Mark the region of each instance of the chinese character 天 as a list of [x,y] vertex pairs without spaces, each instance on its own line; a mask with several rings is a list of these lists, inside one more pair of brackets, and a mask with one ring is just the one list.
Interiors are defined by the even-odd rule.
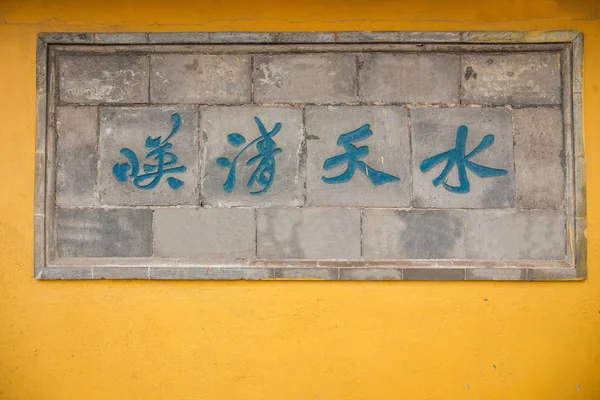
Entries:
[[[175,113],[171,116],[172,128],[171,132],[163,141],[161,136],[153,138],[149,135],[146,139],[145,146],[149,151],[144,158],[151,161],[143,164],[142,169],[143,173],[140,173],[140,163],[137,155],[130,148],[122,148],[120,153],[127,158],[128,162],[122,163],[118,163],[113,166],[113,174],[119,182],[126,183],[131,177],[135,187],[139,189],[148,190],[155,188],[159,183],[163,176],[167,174],[177,174],[186,172],[187,168],[183,165],[177,166],[178,158],[174,153],[170,152],[173,148],[173,144],[168,141],[179,131],[182,122],[180,114]],[[167,184],[174,190],[179,189],[185,182],[175,177],[166,177]]]
[[[278,122],[271,131],[267,131],[263,123],[258,117],[253,118],[261,135],[246,145],[246,139],[243,135],[236,133],[232,133],[228,134],[227,139],[230,145],[237,147],[245,145],[233,159],[221,157],[216,160],[218,166],[229,169],[228,175],[223,187],[226,193],[230,193],[234,190],[236,182],[237,163],[240,156],[250,147],[255,144],[258,153],[246,162],[247,167],[257,164],[247,183],[247,187],[250,191],[251,196],[261,195],[267,192],[272,185],[275,177],[276,169],[275,155],[282,152],[282,149],[276,147],[276,142],[272,139],[281,131],[282,124]],[[251,190],[256,186],[256,190]]]
[[373,135],[372,131],[369,124],[365,124],[356,130],[340,135],[337,142],[337,146],[342,146],[346,152],[342,154],[334,156],[325,160],[323,167],[326,171],[330,170],[342,164],[347,164],[346,170],[339,175],[332,177],[321,176],[324,183],[331,184],[338,184],[350,181],[353,177],[357,168],[376,186],[382,185],[389,182],[400,181],[398,177],[386,173],[375,169],[369,166],[364,162],[360,160],[369,154],[369,150],[368,146],[356,147],[353,143],[366,139]]
[[[504,176],[508,174],[508,170],[487,167],[473,162],[470,159],[493,145],[494,141],[494,135],[488,134],[482,140],[471,152],[465,155],[468,133],[468,129],[465,125],[461,125],[457,131],[455,148],[434,156],[423,161],[420,166],[420,169],[423,173],[427,172],[437,165],[445,161],[446,164],[440,175],[433,180],[433,185],[437,187],[442,184],[445,189],[453,193],[464,194],[470,192],[470,183],[467,174],[467,168],[476,175],[482,178],[486,178]],[[459,186],[452,186],[447,183],[447,179],[448,175],[455,166],[458,172]]]

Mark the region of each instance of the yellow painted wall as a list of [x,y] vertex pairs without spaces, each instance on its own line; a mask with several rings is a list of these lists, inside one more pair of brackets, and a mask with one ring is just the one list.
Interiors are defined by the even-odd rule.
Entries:
[[[174,399],[232,400],[387,399],[600,399],[600,141],[600,4],[599,0],[364,1],[344,0],[267,1],[101,0],[55,1],[0,0],[0,399]],[[35,111],[35,38],[40,31],[186,31],[253,30],[257,31],[362,30],[559,30],[578,29],[585,34],[585,129],[588,170],[588,204],[589,278],[585,283],[269,282],[38,282],[33,279],[33,206]]]

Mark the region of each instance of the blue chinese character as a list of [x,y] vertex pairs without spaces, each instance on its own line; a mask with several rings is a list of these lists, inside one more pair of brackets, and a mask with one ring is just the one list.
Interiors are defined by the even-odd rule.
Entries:
[[346,153],[329,158],[324,162],[323,169],[330,170],[342,164],[346,163],[347,167],[346,171],[337,176],[328,178],[322,175],[322,179],[325,183],[332,184],[344,183],[350,181],[353,177],[357,168],[365,174],[372,183],[377,186],[390,182],[399,181],[399,178],[368,166],[365,162],[358,160],[370,154],[368,146],[357,147],[352,143],[361,141],[373,135],[372,131],[369,124],[366,124],[361,127],[353,131],[340,135],[337,142],[337,146],[344,146]]
[[[433,180],[433,185],[437,187],[442,184],[444,188],[453,193],[464,194],[470,192],[470,184],[467,175],[467,168],[479,177],[484,178],[508,175],[508,170],[491,168],[474,163],[470,159],[493,145],[494,141],[494,136],[490,134],[485,136],[477,147],[465,156],[468,131],[466,126],[462,125],[457,129],[456,143],[456,147],[450,150],[427,159],[421,163],[420,168],[421,172],[426,172],[446,160],[446,165],[440,175]],[[447,177],[450,172],[455,166],[457,166],[460,186],[452,186],[447,184]]]
[[[146,138],[145,147],[151,150],[145,157],[147,159],[153,159],[154,163],[143,164],[143,174],[140,174],[140,164],[137,155],[131,150],[127,148],[122,148],[120,153],[128,159],[129,163],[116,163],[113,168],[113,174],[118,181],[124,183],[132,177],[134,186],[140,189],[149,190],[157,186],[164,174],[184,173],[188,169],[184,166],[175,166],[178,161],[178,157],[169,151],[173,148],[173,144],[169,143],[169,139],[177,133],[181,126],[181,117],[177,112],[171,116],[173,128],[167,139],[161,141],[161,137],[153,138],[149,136]],[[166,179],[168,184],[173,190],[177,190],[185,183],[174,177],[169,177]]]
[[[258,117],[253,118],[258,127],[260,136],[249,143],[231,160],[222,156],[216,160],[217,165],[224,168],[230,168],[227,179],[223,186],[224,190],[228,193],[232,192],[236,183],[236,174],[238,158],[251,146],[255,143],[258,154],[246,162],[246,166],[250,166],[258,162],[258,164],[247,183],[247,188],[252,189],[256,184],[261,188],[254,191],[250,191],[250,195],[261,195],[267,192],[272,185],[275,175],[275,155],[282,152],[282,148],[276,148],[276,143],[272,138],[278,134],[283,124],[278,122],[271,131],[267,131],[264,125]],[[235,147],[243,146],[246,142],[246,138],[238,133],[232,133],[227,136],[228,143]]]

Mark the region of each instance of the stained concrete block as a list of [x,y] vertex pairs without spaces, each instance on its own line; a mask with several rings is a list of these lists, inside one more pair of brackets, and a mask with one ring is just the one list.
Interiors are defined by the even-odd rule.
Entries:
[[[302,112],[298,109],[281,107],[206,107],[201,110],[201,129],[203,140],[201,146],[203,154],[202,193],[202,203],[214,206],[254,206],[258,207],[279,206],[301,206],[304,202],[304,190],[305,180],[303,152]],[[269,170],[268,157],[264,158],[265,183],[271,178],[271,187],[255,182],[249,186],[254,173],[260,174],[262,161],[258,159],[248,166],[249,161],[260,155],[259,148],[270,143],[262,139],[256,117],[269,133],[280,123],[281,127],[277,134],[271,137],[273,141],[274,177]],[[235,180],[230,181],[232,185],[226,185],[233,167],[218,165],[219,159],[225,158],[231,162],[240,154],[235,169]],[[244,144],[236,143],[229,134],[241,134],[246,139]],[[241,151],[248,145],[247,151]],[[256,143],[250,144],[259,139]]]
[[361,238],[360,223],[360,210],[356,209],[330,208],[304,208],[300,209],[263,209],[257,211],[257,249],[259,258],[277,259],[359,259]]
[[523,211],[501,210],[470,210],[467,215],[466,230],[466,240],[467,258],[472,259],[499,260],[564,260],[566,256],[566,248],[565,217],[564,213],[555,211]]
[[98,204],[98,196],[96,190],[98,163],[97,147],[98,143],[98,110],[94,107],[57,107],[56,120],[56,133],[57,137],[56,150],[56,201],[57,205],[86,206]]
[[[412,126],[413,170],[413,205],[417,207],[456,208],[507,208],[513,206],[515,197],[513,157],[513,130],[511,118],[511,110],[507,108],[420,108],[411,110]],[[506,170],[508,175],[483,178],[476,175],[471,168],[465,168],[470,188],[467,193],[456,193],[448,190],[441,184],[435,187],[433,181],[441,174],[447,164],[446,159],[425,173],[420,170],[423,161],[440,154],[456,148],[457,132],[462,124],[468,128],[465,155],[467,155],[480,145],[486,135],[494,135],[494,143],[490,146],[468,160],[481,166]],[[460,186],[458,168],[455,164],[445,181],[452,186]]]
[[[198,117],[196,108],[189,106],[117,108],[102,108],[100,112],[100,164],[99,191],[101,203],[109,205],[167,205],[198,204],[199,161],[197,129]],[[167,154],[174,154],[178,161],[172,165],[164,166],[162,176],[157,175],[159,160],[155,154],[150,154],[157,149],[147,145],[155,138],[165,153],[163,161],[167,163],[174,160]],[[121,152],[123,148],[131,149],[136,155],[139,163],[139,177],[149,173],[147,178],[136,180],[130,176],[132,172],[131,161]],[[172,119],[174,114],[179,114],[181,123],[179,130],[169,137],[177,121]],[[127,171],[126,182],[121,181],[115,173],[115,168],[123,168],[122,175]],[[185,166],[185,172],[168,170]],[[144,165],[152,166],[149,171],[144,171]],[[155,187],[150,187],[157,177],[158,181]],[[180,187],[175,179],[183,183]],[[136,181],[141,188],[134,185]],[[173,144],[170,149],[168,143]]]
[[364,209],[362,223],[362,234],[363,258],[368,260],[411,259],[450,259],[465,258],[465,229],[466,215],[464,210],[415,210],[409,211],[378,209]]
[[332,53],[328,54],[295,54],[261,55],[254,56],[253,82],[254,86],[254,101],[264,103],[308,103],[312,104],[352,102],[357,100],[356,95],[356,61],[355,56],[350,54]]
[[338,280],[338,270],[335,268],[278,268],[274,270],[274,279],[295,279],[318,280]]
[[[375,106],[338,106],[334,107],[306,107],[307,154],[307,204],[319,206],[349,206],[404,207],[409,205],[411,188],[409,122],[406,108],[394,106],[385,107]],[[368,147],[368,156],[355,160],[363,163],[374,169],[400,179],[377,185],[359,168],[355,168],[353,177],[348,181],[341,183],[327,183],[323,178],[331,178],[341,175],[349,168],[348,163],[343,163],[333,169],[325,170],[324,163],[329,159],[347,152],[344,146],[337,144],[340,136],[365,126],[370,125],[372,136],[354,142],[350,145],[357,148]]]
[[459,104],[460,75],[460,57],[452,54],[406,54],[370,53],[359,56],[359,98],[364,101],[375,102],[444,104]]
[[348,281],[357,280],[403,280],[403,269],[387,268],[340,268],[340,280]]
[[502,105],[506,104],[519,105],[542,105],[560,104],[562,100],[560,64],[560,53],[529,52],[531,53],[493,54],[470,54],[462,56],[462,83],[463,89],[462,104],[483,104]]
[[466,273],[464,269],[452,269],[430,268],[420,269],[422,268],[408,268],[403,270],[403,279],[409,281],[423,281],[427,280],[432,281],[460,281],[465,280]]
[[59,257],[147,257],[152,256],[152,211],[147,209],[104,209],[84,208],[74,209],[58,208],[56,217],[57,253]]
[[233,260],[254,258],[256,251],[256,230],[254,210],[250,209],[203,209],[181,208],[159,208],[154,211],[154,239],[155,257],[207,260]]
[[82,103],[87,104],[110,103],[144,103],[148,101],[149,70],[149,64],[147,56],[130,54],[92,55],[61,55],[58,59],[59,87],[60,100],[65,103]]
[[250,56],[244,55],[209,55],[187,54],[164,54],[151,56],[151,87],[150,94],[152,103],[187,103],[210,104],[241,104],[250,102],[251,95]]
[[560,109],[540,108],[525,108],[514,110],[515,138],[515,167],[517,204],[519,208],[530,209],[561,209],[565,199],[564,141],[563,132],[563,121]]

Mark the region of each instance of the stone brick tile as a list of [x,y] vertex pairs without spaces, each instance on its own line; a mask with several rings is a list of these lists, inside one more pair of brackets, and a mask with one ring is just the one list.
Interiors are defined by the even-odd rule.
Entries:
[[330,208],[302,208],[300,209],[267,209],[257,210],[258,257],[272,259],[359,259],[361,234],[360,229],[360,210],[356,209]]
[[264,268],[217,268],[195,267],[165,268],[158,267],[154,268],[150,268],[150,279],[159,280],[256,280],[269,279],[273,278],[273,270]]
[[[363,206],[386,207],[404,207],[409,205],[411,190],[409,121],[406,108],[397,106],[337,106],[333,107],[306,107],[307,159],[307,201],[308,205],[329,206]],[[327,179],[342,175],[351,167],[348,162],[344,162],[330,170],[324,170],[325,161],[348,152],[347,148],[361,148],[368,147],[368,154],[358,160],[373,169],[399,179],[381,183],[374,174],[367,175],[369,170],[363,172],[359,167],[348,171],[354,174],[350,180],[341,179],[338,183]],[[360,137],[344,145],[339,142],[341,136],[361,128],[371,133],[370,137]]]
[[532,209],[561,209],[565,199],[564,143],[562,117],[561,109],[539,108],[526,108],[514,110],[515,137],[515,165],[517,204],[519,208]]
[[229,260],[254,258],[256,247],[256,230],[254,210],[250,209],[203,209],[181,208],[162,208],[154,210],[154,239],[155,257],[207,260]]
[[[515,196],[513,157],[513,130],[510,108],[418,108],[411,110],[412,126],[413,170],[413,184],[414,206],[419,207],[454,208],[506,208],[514,206]],[[446,189],[442,184],[434,186],[433,181],[442,174],[448,160],[443,160],[426,173],[419,170],[424,160],[456,148],[457,134],[458,128],[463,125],[468,128],[465,155],[467,155],[477,147],[487,135],[493,135],[494,143],[490,146],[468,160],[472,162],[487,167],[506,170],[508,175],[483,178],[476,175],[470,168],[465,168],[470,187],[467,193],[457,193]],[[446,183],[452,186],[460,186],[457,166],[455,165],[447,176]]]
[[495,54],[471,54],[462,56],[462,68],[463,104],[484,104],[501,105],[505,104],[526,105],[561,104],[561,86],[560,61],[558,53],[530,52],[531,53]]
[[338,270],[334,268],[276,268],[274,271],[274,278],[279,279],[292,279],[327,280],[338,280]]
[[[102,204],[113,205],[167,205],[198,204],[199,163],[197,126],[198,118],[196,107],[174,106],[168,107],[117,108],[102,108],[100,112],[100,166],[99,191]],[[165,148],[165,152],[177,156],[177,163],[163,168],[164,175],[158,177],[156,167],[144,172],[144,165],[157,166],[160,161],[153,155],[149,156],[156,148],[148,145],[154,140],[160,141],[162,145],[172,144],[172,148]],[[139,176],[146,174],[155,174],[136,181],[131,175],[132,171],[131,162],[122,151],[125,147],[135,153],[139,163]],[[180,129],[168,138],[177,122],[174,113],[180,116]],[[115,172],[115,167],[123,169],[122,174],[127,178],[125,182],[118,179],[119,174]],[[181,167],[185,167],[185,172],[169,172],[169,169]],[[172,161],[171,156],[165,155],[164,162]],[[175,179],[182,181],[183,185],[177,186]],[[156,186],[152,187],[151,183],[158,178]],[[134,181],[140,186],[136,188]]]
[[152,255],[152,211],[141,209],[93,209],[89,208],[75,209],[58,208],[56,215],[57,252],[59,257],[148,257]]
[[356,89],[355,85],[356,67],[356,60],[353,54],[297,54],[275,55],[260,55],[254,56],[254,69],[253,73],[254,93],[254,101],[264,103],[339,103],[356,101]]
[[60,101],[67,103],[83,103],[87,104],[108,103],[144,103],[148,101],[149,65],[147,56],[126,54],[118,55],[62,55],[58,58],[59,88]]
[[57,134],[56,155],[56,201],[58,205],[85,206],[99,204],[96,192],[96,185],[98,165],[97,148],[98,136],[97,129],[98,125],[97,118],[98,112],[95,107],[58,107],[56,117]]
[[500,210],[472,210],[467,213],[466,234],[466,240],[467,258],[472,259],[507,260],[564,260],[566,255],[565,215],[561,212],[555,211],[522,211]]
[[527,276],[527,270],[523,268],[518,269],[516,268],[466,268],[466,280],[473,280],[509,281],[520,280],[526,280]]
[[211,104],[242,104],[251,101],[250,55],[206,55],[184,54],[151,55],[151,103],[188,103]]
[[403,280],[403,269],[385,268],[340,268],[340,280],[348,281],[349,280]]
[[[301,206],[304,202],[304,187],[305,183],[304,160],[302,155],[303,147],[302,111],[294,108],[278,107],[207,107],[201,109],[201,129],[203,140],[201,147],[203,152],[202,196],[202,203],[214,206],[249,206],[262,207],[286,205],[291,206]],[[260,155],[261,142],[268,143],[261,140],[252,145],[252,141],[262,138],[258,123],[262,123],[268,133],[281,123],[280,131],[271,137],[273,141],[274,161],[269,172],[269,156],[263,157],[264,163],[259,159],[248,165],[251,160]],[[271,180],[271,187],[252,180],[254,173],[261,174],[262,167],[266,181]],[[241,153],[234,167],[218,165],[219,159],[226,158],[230,164]],[[230,142],[232,134],[242,135],[245,143]],[[232,186],[226,185],[232,169],[236,171]],[[248,145],[247,151],[241,151]]]
[[359,96],[361,100],[373,102],[384,102],[444,104],[459,104],[460,72],[460,57],[452,54],[405,54],[371,53],[360,55],[359,62],[361,66],[359,70]]
[[408,268],[403,270],[404,276],[404,280],[417,280],[440,281],[460,281],[465,280],[465,269],[452,269],[430,268],[423,268],[425,269],[417,268],[412,269]]
[[466,211],[458,210],[417,210],[407,211],[383,209],[366,209],[363,211],[362,230],[363,259],[372,260],[399,259],[453,259],[465,257],[465,231]]

